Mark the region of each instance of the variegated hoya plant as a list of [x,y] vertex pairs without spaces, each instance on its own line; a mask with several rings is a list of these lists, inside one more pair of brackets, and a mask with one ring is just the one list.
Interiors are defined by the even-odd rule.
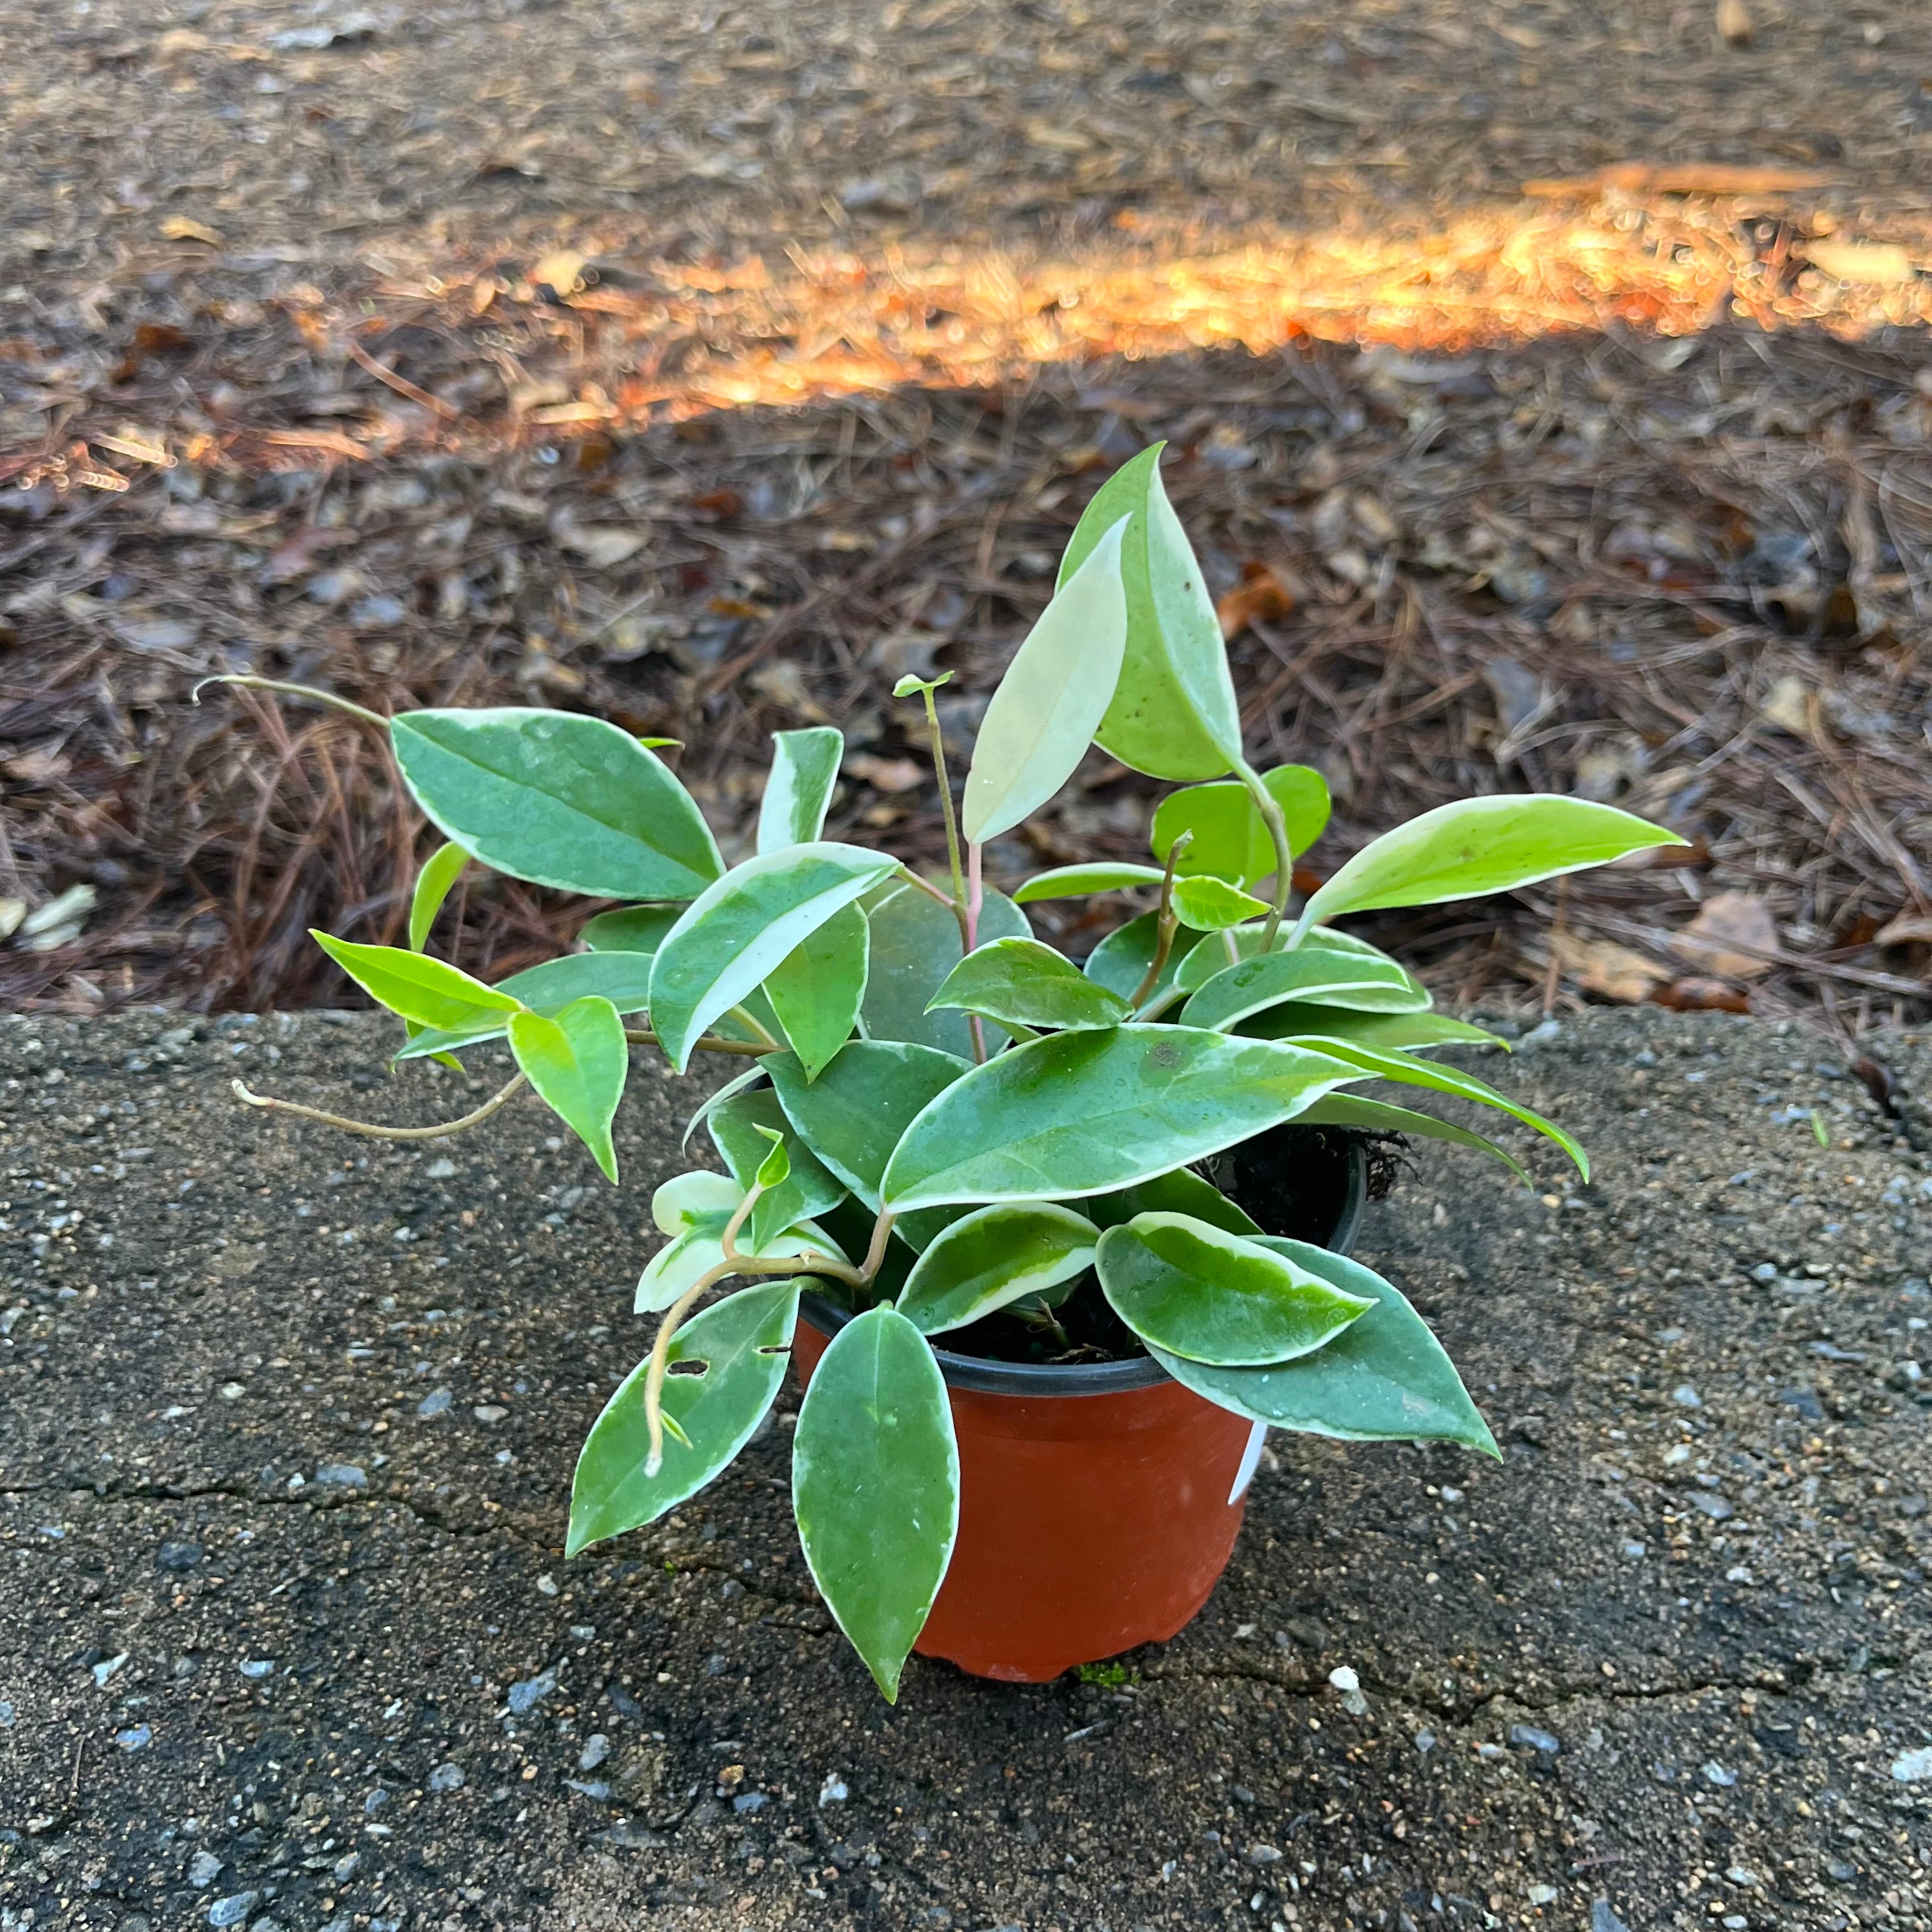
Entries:
[[[887,853],[822,837],[844,746],[831,728],[778,733],[752,855],[728,868],[694,800],[649,743],[590,716],[532,708],[411,711],[386,722],[397,766],[445,843],[419,875],[405,950],[316,936],[352,979],[406,1024],[399,1059],[451,1058],[507,1037],[515,1076],[453,1130],[476,1123],[527,1084],[616,1180],[611,1124],[639,1048],[684,1071],[700,1053],[746,1063],[700,1110],[724,1165],[665,1180],[651,1203],[666,1242],[642,1272],[636,1309],[658,1318],[652,1346],[593,1424],[576,1468],[568,1539],[571,1553],[658,1519],[717,1477],[758,1429],[782,1384],[802,1292],[830,1295],[849,1311],[811,1381],[795,1428],[792,1493],[804,1552],[823,1598],[889,1699],[946,1573],[958,1516],[957,1446],[934,1342],[1000,1308],[1050,1312],[1091,1269],[1112,1310],[1169,1374],[1211,1402],[1265,1425],[1353,1440],[1438,1438],[1494,1454],[1494,1442],[1444,1351],[1400,1291],[1358,1262],[1261,1231],[1192,1166],[1287,1120],[1442,1139],[1516,1160],[1473,1130],[1359,1090],[1389,1084],[1501,1108],[1586,1162],[1564,1130],[1435,1054],[1494,1036],[1431,1010],[1430,993],[1402,964],[1334,922],[1351,914],[1498,893],[1679,839],[1613,807],[1562,796],[1490,796],[1432,810],[1361,849],[1290,914],[1294,860],[1324,830],[1330,800],[1315,770],[1250,766],[1214,607],[1160,478],[1157,447],[1128,462],[1100,489],[1072,536],[1052,598],[985,710],[956,814],[930,683],[906,679],[897,694],[923,701],[952,860],[946,877],[926,878]],[[1131,769],[1177,784],[1153,813],[1150,862],[1081,864],[1039,874],[1006,896],[984,882],[982,852],[1060,790],[1092,742]],[[583,927],[581,949],[489,985],[423,950],[439,907],[466,865],[616,902]],[[1150,897],[1077,964],[1032,936],[1025,908],[1048,899],[1137,892]]]

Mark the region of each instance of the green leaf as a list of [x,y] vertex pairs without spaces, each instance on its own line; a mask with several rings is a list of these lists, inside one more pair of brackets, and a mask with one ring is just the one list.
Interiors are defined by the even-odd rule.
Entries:
[[814,727],[773,734],[774,756],[762,802],[756,837],[756,850],[760,854],[819,841],[844,750],[842,734],[833,727]]
[[391,719],[392,741],[399,769],[422,809],[448,838],[494,869],[535,883],[604,897],[633,900],[688,898],[716,878],[723,869],[712,836],[689,794],[655,754],[616,725],[585,716],[553,710],[506,707],[407,712]]
[[770,1150],[756,1171],[755,1184],[767,1194],[781,1186],[790,1176],[790,1162],[785,1150],[786,1134],[777,1130],[760,1127],[754,1130],[770,1142]]
[[1369,1132],[1435,1139],[1483,1152],[1502,1161],[1526,1186],[1531,1183],[1528,1174],[1505,1148],[1479,1133],[1436,1116],[1354,1095],[1337,1093],[1325,1096],[1300,1118],[1307,1126],[1339,1126]]
[[748,859],[709,887],[688,907],[664,940],[655,958],[650,1001],[653,1025],[667,1057],[677,1071],[684,1071],[696,1040],[712,1022],[746,998],[803,941],[838,912],[897,868],[891,856],[835,842],[802,844]]
[[856,904],[844,907],[797,946],[766,978],[764,988],[785,1035],[811,1078],[815,1078],[851,1036],[863,1000],[868,975],[869,924],[863,911]]
[[[1182,992],[1193,993],[1226,967],[1260,955],[1265,927],[1259,922],[1225,930],[1196,944],[1182,960],[1174,976],[1174,986]],[[1301,940],[1300,950],[1319,949],[1376,960],[1394,970],[1406,972],[1390,956],[1355,935],[1323,927],[1310,931]]]
[[1324,1092],[1361,1076],[1346,1063],[1305,1049],[1167,1025],[1138,1024],[1107,1030],[1054,1034],[1014,1048],[966,1074],[928,1105],[907,1130],[888,1166],[882,1190],[886,1205],[898,1211],[950,1202],[1073,1198],[1127,1187],[1238,1142],[1294,1116]]
[[1492,1437],[1440,1344],[1399,1290],[1364,1266],[1309,1244],[1262,1236],[1257,1243],[1349,1294],[1372,1298],[1379,1304],[1318,1352],[1279,1366],[1241,1369],[1209,1367],[1156,1348],[1151,1352],[1170,1375],[1195,1392],[1238,1414],[1267,1425],[1347,1440],[1436,1440],[1455,1442],[1501,1459]]
[[845,1196],[845,1184],[825,1166],[787,1118],[776,1094],[769,1088],[740,1094],[713,1111],[706,1124],[712,1140],[740,1186],[748,1189],[769,1154],[769,1132],[777,1132],[783,1138],[789,1172],[782,1184],[774,1184],[754,1208],[746,1228],[748,1249],[762,1247],[787,1228],[824,1212]]
[[682,914],[682,904],[639,905],[620,908],[594,916],[585,924],[578,936],[583,943],[594,951],[654,955],[664,937]]
[[1126,611],[1120,572],[1120,532],[1103,535],[1081,568],[1067,577],[1016,653],[981,722],[964,789],[961,825],[969,842],[982,844],[1016,826],[1060,789],[1083,758],[1112,696],[1126,638]]
[[1376,1301],[1337,1291],[1328,1281],[1253,1241],[1182,1214],[1152,1212],[1107,1230],[1100,1238],[1096,1264],[1104,1293],[1115,1312],[1143,1341],[1196,1361],[1225,1366],[1265,1366],[1309,1354],[1325,1346]]
[[[1154,956],[1158,938],[1158,914],[1150,911],[1130,921],[1100,941],[1091,951],[1082,969],[1087,976],[1126,1000],[1132,998],[1142,984]],[[1203,937],[1195,929],[1182,926],[1175,931],[1163,973],[1150,1000],[1157,1000],[1174,982],[1178,968]]]
[[[1247,886],[1276,871],[1276,854],[1268,828],[1246,784],[1234,780],[1189,788],[1170,794],[1156,807],[1150,841],[1155,857],[1163,861],[1183,831],[1194,835],[1175,865],[1179,876],[1213,874]],[[1312,844],[1327,824],[1330,812],[1328,788],[1319,772],[1310,767],[1290,764],[1263,774],[1262,783],[1282,808],[1291,850],[1298,854]]]
[[1022,885],[1013,895],[1015,903],[1022,904],[1160,884],[1164,875],[1162,868],[1140,864],[1104,862],[1064,866],[1039,874]]
[[412,950],[346,941],[312,929],[310,936],[372,998],[416,1025],[460,1031],[479,1025],[501,1025],[507,1022],[491,1016],[506,1016],[519,1010],[520,1002],[514,994],[490,987],[446,963]]
[[[1232,1234],[1244,1236],[1258,1234],[1262,1228],[1234,1202],[1191,1169],[1182,1166],[1124,1190],[1088,1198],[1082,1204],[1088,1218],[1102,1230],[1127,1222],[1143,1213],[1159,1212],[1184,1214]],[[1341,1096],[1332,1096],[1303,1111],[1299,1118],[1308,1121],[1319,1108]]]
[[1051,1204],[1036,1202],[982,1208],[955,1221],[925,1248],[898,1298],[898,1309],[922,1332],[930,1336],[964,1325],[1030,1294],[1042,1294],[1083,1274],[1093,1263],[1099,1230],[1078,1213]]
[[615,1184],[618,1175],[610,1128],[628,1074],[629,1053],[621,1019],[610,1001],[593,996],[576,1000],[552,1019],[526,1011],[512,1016],[508,1030],[513,1056],[538,1095],[583,1141],[608,1178]]
[[1164,490],[1157,469],[1162,446],[1158,443],[1124,464],[1090,501],[1063,556],[1059,580],[1064,584],[1123,515],[1130,518],[1121,544],[1120,564],[1127,611],[1126,644],[1117,686],[1096,735],[1102,748],[1135,770],[1172,781],[1215,778],[1233,768],[1241,756],[1239,715],[1216,616],[1198,566]]
[[794,1054],[766,1055],[762,1060],[784,1113],[806,1144],[832,1173],[876,1214],[880,1206],[880,1184],[890,1157],[908,1124],[937,1096],[970,1069],[970,1060],[910,1042],[859,1040],[850,1042],[813,1082]]
[[[866,908],[871,933],[869,973],[860,1023],[864,1034],[873,1040],[910,1042],[969,1057],[974,1048],[968,1020],[957,1011],[926,1012],[927,1003],[962,958],[958,922],[949,909],[909,884],[875,899]],[[1031,930],[1024,914],[1004,894],[987,891],[977,932],[982,944],[1004,937],[1030,937]]]
[[1352,911],[1436,903],[1505,891],[1600,864],[1642,849],[1688,842],[1675,833],[1612,806],[1562,795],[1512,794],[1468,800],[1435,808],[1375,840],[1341,868],[1309,900],[1300,916],[1297,938],[1310,927]]
[[[508,976],[492,989],[534,1012],[552,1018],[578,999],[595,996],[608,1000],[621,1014],[642,1012],[648,1005],[651,956],[606,952],[562,956]],[[426,1030],[416,1035],[394,1057],[399,1061],[465,1048],[502,1036],[508,1030],[509,1012],[497,1010],[477,1016],[473,1024],[461,1028]]]
[[799,1412],[794,1450],[793,1504],[807,1563],[824,1601],[890,1702],[896,1702],[902,1666],[928,1616],[950,1562],[958,1520],[958,1457],[947,1391],[929,1344],[910,1320],[882,1304],[850,1321],[832,1339],[813,1374]]
[[437,915],[468,860],[468,854],[459,846],[445,843],[425,862],[415,883],[409,921],[409,943],[410,950],[421,953]]
[[[1424,1050],[1452,1044],[1508,1047],[1508,1042],[1480,1028],[1442,1015],[1422,1012],[1390,1014],[1343,1011],[1332,1006],[1291,1001],[1256,1014],[1240,1022],[1237,1030],[1247,1036],[1275,1039],[1304,1039],[1319,1035],[1351,1041],[1381,1050]],[[1294,954],[1274,956],[1292,958],[1304,956],[1310,950],[1305,946]]]
[[1309,1048],[1359,1066],[1366,1076],[1412,1084],[1476,1101],[1504,1112],[1555,1142],[1570,1156],[1583,1179],[1588,1180],[1588,1160],[1581,1146],[1560,1126],[1460,1069],[1424,1060],[1400,1052],[1383,1052],[1333,1036],[1317,1036],[1306,1042]]
[[937,690],[951,681],[954,674],[951,670],[946,670],[929,680],[922,680],[910,673],[903,676],[895,683],[892,695],[900,699]]
[[[652,1197],[652,1220],[670,1239],[648,1262],[638,1282],[633,1308],[637,1313],[663,1312],[704,1276],[723,1263],[722,1234],[746,1191],[730,1177],[700,1171],[676,1178],[659,1187]],[[761,1244],[742,1230],[737,1244],[741,1252],[765,1257],[815,1252],[844,1260],[841,1248],[814,1222],[807,1221],[778,1230]]]
[[1185,926],[1211,934],[1239,926],[1268,910],[1268,904],[1218,878],[1205,876],[1178,879],[1172,892],[1172,907]]
[[956,967],[929,1003],[932,1007],[961,1010],[1030,1028],[1070,1030],[1118,1025],[1130,1016],[1126,1000],[1099,986],[1054,950],[1030,938],[1004,938],[979,946]]
[[1193,994],[1181,1012],[1182,1023],[1226,1031],[1256,1013],[1288,1000],[1358,1011],[1402,1013],[1424,1010],[1430,1003],[1428,992],[1396,964],[1322,947],[1257,956],[1221,970]]
[[[650,1447],[644,1394],[649,1364],[641,1363],[616,1390],[590,1432],[575,1467],[566,1554],[570,1557],[594,1544],[652,1522],[697,1492],[730,1464],[753,1435],[782,1387],[788,1361],[802,1281],[792,1280],[757,1285],[728,1295],[683,1324],[671,1341],[662,1399],[668,1432],[662,1466],[656,1478],[645,1476]],[[682,1366],[704,1364],[702,1375],[675,1372]]]

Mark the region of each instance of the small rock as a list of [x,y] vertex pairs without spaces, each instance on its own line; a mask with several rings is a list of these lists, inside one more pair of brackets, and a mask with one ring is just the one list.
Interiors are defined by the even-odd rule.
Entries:
[[466,1782],[466,1774],[462,1768],[452,1762],[446,1762],[434,1768],[428,1775],[428,1789],[432,1792],[442,1792],[453,1791],[461,1788]]
[[1834,1857],[1827,1861],[1826,1873],[1835,1882],[1845,1884],[1854,1881],[1858,1875],[1856,1866],[1842,1858]]
[[1815,1393],[1808,1387],[1798,1385],[1778,1391],[1776,1399],[1778,1402],[1796,1410],[1804,1420],[1821,1423],[1826,1419],[1825,1412]]
[[419,1418],[427,1420],[443,1414],[452,1407],[453,1399],[451,1390],[446,1388],[440,1388],[427,1396],[418,1404],[416,1412]]
[[828,1774],[823,1783],[818,1802],[820,1807],[846,1802],[850,1797],[849,1788],[843,1778],[836,1773]]
[[601,1780],[589,1780],[567,1778],[563,1780],[566,1788],[573,1792],[600,1802],[607,1801],[610,1798],[612,1787],[608,1781]]
[[332,1877],[338,1886],[346,1886],[352,1880],[360,1867],[361,1854],[351,1852],[337,1860],[332,1868]]
[[1688,1499],[1692,1506],[1716,1522],[1729,1520],[1736,1514],[1733,1507],[1721,1496],[1706,1492],[1698,1491],[1690,1494]]
[[475,1420],[485,1424],[493,1424],[503,1419],[508,1412],[506,1408],[500,1406],[491,1404],[476,1406],[472,1411]]
[[1246,1861],[1251,1864],[1258,1867],[1269,1866],[1280,1862],[1282,1856],[1281,1851],[1274,1846],[1264,1843],[1258,1843],[1250,1846],[1246,1854]]
[[1416,1734],[1414,1740],[1415,1746],[1419,1753],[1425,1755],[1434,1748],[1438,1741],[1436,1734],[1431,1730],[1424,1728]]
[[1900,1755],[1891,1766],[1890,1774],[1894,1780],[1903,1783],[1917,1783],[1932,1780],[1932,1744],[1910,1750]]
[[1553,1904],[1560,1896],[1559,1888],[1545,1882],[1532,1882],[1526,1886],[1526,1897],[1533,1906],[1542,1906]]
[[90,1667],[96,1688],[104,1688],[128,1663],[129,1653],[122,1652],[111,1658],[95,1663]]
[[142,1749],[152,1741],[153,1732],[151,1726],[143,1724],[116,1732],[114,1735],[116,1745],[124,1752],[133,1752]]
[[444,1180],[454,1178],[457,1170],[454,1163],[447,1157],[440,1157],[430,1163],[424,1170],[425,1178],[435,1180]]
[[520,1716],[526,1714],[556,1689],[557,1679],[554,1669],[511,1684],[506,1700],[512,1714]]
[[272,1675],[274,1668],[274,1660],[268,1659],[243,1660],[238,1666],[239,1672],[244,1678],[252,1681],[258,1681]]
[[1561,1751],[1560,1741],[1551,1733],[1530,1725],[1518,1724],[1511,1726],[1508,1733],[1508,1741],[1511,1744],[1529,1748],[1541,1754],[1553,1756]]
[[752,1792],[740,1794],[732,1800],[734,1813],[742,1814],[754,1814],[762,1810],[768,1802],[767,1795],[761,1792]]
[[204,1553],[202,1544],[190,1541],[163,1542],[157,1553],[157,1563],[159,1568],[173,1574],[184,1574],[194,1569],[202,1562]]
[[559,1586],[551,1576],[547,1574],[538,1577],[536,1586],[539,1593],[548,1598],[554,1598],[559,1594]]
[[1688,1382],[1679,1385],[1672,1391],[1672,1400],[1679,1406],[1694,1409],[1702,1407],[1702,1400],[1696,1388]]
[[188,1870],[188,1882],[197,1889],[204,1889],[212,1884],[223,1868],[223,1861],[209,1851],[205,1850],[196,1852],[190,1862]]
[[1708,1760],[1701,1767],[1702,1775],[1712,1786],[1726,1789],[1734,1786],[1738,1780],[1737,1774],[1713,1760]]
[[1592,1902],[1591,1911],[1591,1932],[1627,1932],[1627,1928],[1612,1909],[1606,1899],[1599,1898]]
[[218,1928],[232,1927],[244,1920],[260,1898],[260,1891],[252,1889],[213,1900],[208,1909],[207,1917],[209,1925]]
[[360,1466],[344,1463],[332,1463],[321,1466],[316,1471],[314,1480],[318,1486],[348,1489],[364,1489],[368,1484],[366,1472]]
[[594,1770],[608,1759],[610,1751],[610,1740],[605,1734],[593,1733],[586,1741],[579,1758],[579,1768],[586,1772]]

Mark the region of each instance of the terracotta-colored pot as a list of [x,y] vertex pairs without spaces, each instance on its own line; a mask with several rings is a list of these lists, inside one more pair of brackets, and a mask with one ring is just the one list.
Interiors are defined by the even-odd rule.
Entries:
[[[998,1363],[935,1349],[949,1388],[962,1466],[960,1526],[949,1570],[916,1648],[989,1678],[1035,1682],[1178,1633],[1203,1606],[1230,1558],[1264,1431],[1182,1388],[1150,1358],[1065,1367]],[[802,1386],[848,1313],[809,1292],[802,1300],[794,1355]],[[1344,1192],[1330,1226],[1294,1233],[1345,1250],[1359,1226],[1365,1190],[1362,1154],[1351,1145]]]

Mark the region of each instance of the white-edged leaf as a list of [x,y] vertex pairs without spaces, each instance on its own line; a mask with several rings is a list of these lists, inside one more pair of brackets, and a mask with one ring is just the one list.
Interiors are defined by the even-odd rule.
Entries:
[[1098,862],[1059,867],[1034,876],[1017,889],[1012,896],[1015,903],[1020,904],[1160,885],[1164,875],[1160,867],[1128,862]]
[[954,1220],[926,1245],[898,1295],[896,1306],[928,1336],[962,1327],[1030,1294],[1039,1295],[1083,1274],[1093,1262],[1100,1231],[1082,1215],[1052,1203],[1038,1202],[985,1207]]
[[574,1001],[552,1018],[525,1011],[511,1017],[508,1034],[516,1062],[538,1095],[588,1147],[605,1176],[614,1184],[618,1173],[610,1129],[628,1074],[629,1052],[621,1018],[610,1001],[593,995]]
[[844,750],[843,734],[833,727],[812,727],[773,734],[774,754],[762,802],[756,836],[756,851],[764,854],[819,840],[838,773]]

